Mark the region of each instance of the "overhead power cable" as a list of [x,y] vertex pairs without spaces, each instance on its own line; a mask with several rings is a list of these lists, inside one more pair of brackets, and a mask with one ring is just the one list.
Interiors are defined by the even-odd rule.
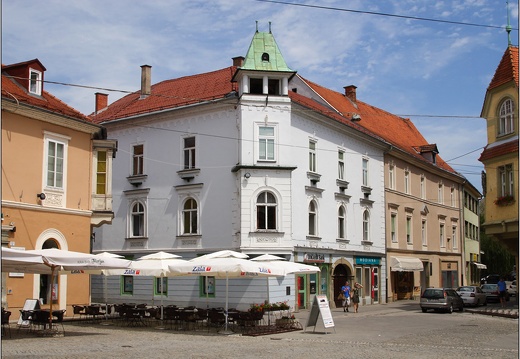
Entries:
[[[383,16],[407,19],[425,21],[451,24],[469,26],[489,28],[502,29],[506,30],[506,26],[489,25],[447,20],[427,18],[423,17],[412,16],[392,14],[372,11],[358,10],[349,9],[334,7],[318,5],[306,4],[294,3],[282,1],[272,0],[254,0],[260,2],[261,2],[295,6],[337,11],[356,13]],[[518,30],[518,28],[511,28],[511,30]]]

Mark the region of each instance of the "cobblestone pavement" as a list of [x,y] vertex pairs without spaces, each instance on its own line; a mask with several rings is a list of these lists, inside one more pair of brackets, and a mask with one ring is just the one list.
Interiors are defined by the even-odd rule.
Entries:
[[[304,330],[253,337],[236,334],[228,335],[218,334],[215,329],[209,331],[202,329],[195,331],[158,330],[156,326],[136,328],[78,322],[68,322],[64,323],[65,337],[40,337],[24,328],[18,331],[15,324],[11,324],[12,337],[4,336],[2,342],[2,358],[50,358],[85,359],[102,357],[131,359],[158,358],[317,358],[427,358],[518,358],[518,319],[477,315],[470,312],[424,316],[416,301],[401,301],[394,303],[360,307],[360,313],[345,313],[340,309],[331,309],[335,327],[325,329],[319,317],[316,327],[309,327]],[[447,330],[439,330],[435,327],[430,328],[423,318],[445,322]],[[305,327],[310,311],[300,311],[294,315]],[[407,322],[406,328],[399,328],[399,321]],[[499,337],[500,341],[489,340],[494,336]]]

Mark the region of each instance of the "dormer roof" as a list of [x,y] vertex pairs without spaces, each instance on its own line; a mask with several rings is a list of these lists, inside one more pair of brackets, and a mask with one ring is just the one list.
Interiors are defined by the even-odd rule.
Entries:
[[487,90],[489,91],[513,80],[518,88],[519,85],[519,64],[518,47],[512,46],[508,46],[501,60],[489,85]]
[[296,72],[289,68],[284,59],[272,33],[270,32],[257,32],[254,35],[241,69],[246,70],[268,71],[287,72]]

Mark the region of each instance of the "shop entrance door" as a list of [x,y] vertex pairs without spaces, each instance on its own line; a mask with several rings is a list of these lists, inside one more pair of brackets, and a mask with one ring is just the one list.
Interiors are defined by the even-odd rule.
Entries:
[[306,300],[307,296],[306,285],[306,275],[297,275],[297,305],[298,309],[305,309],[306,307]]
[[373,275],[372,282],[372,286],[373,296],[372,294],[373,303],[375,304],[379,303],[379,280],[378,267],[373,267],[372,270],[372,277]]

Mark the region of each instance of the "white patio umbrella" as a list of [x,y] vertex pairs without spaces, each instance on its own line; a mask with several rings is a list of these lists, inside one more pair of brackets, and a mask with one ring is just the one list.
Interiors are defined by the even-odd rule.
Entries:
[[[107,276],[102,270],[103,280],[103,290],[105,305],[105,320],[108,320],[108,311],[107,284]],[[108,252],[103,252],[96,254],[96,256],[106,258],[124,258],[123,256],[116,254]]]
[[173,271],[178,271],[190,275],[213,276],[217,278],[226,278],[225,322],[225,329],[223,334],[229,334],[228,327],[228,301],[229,293],[228,282],[229,278],[253,278],[257,277],[284,276],[283,270],[271,267],[269,263],[254,262],[246,259],[248,256],[241,253],[230,251],[220,251],[192,259],[187,263],[174,267],[176,268],[169,267]]
[[[60,271],[64,274],[76,271],[84,271],[121,268],[126,268],[130,265],[130,261],[118,258],[98,257],[92,254],[65,250],[61,250],[56,248],[35,250],[25,250],[23,255],[12,250],[9,251],[2,248],[2,271],[11,269],[14,262],[20,262],[13,268],[20,272],[28,273],[51,274],[51,283],[54,283],[54,278]],[[50,327],[52,327],[52,299],[50,302],[50,310],[49,319]],[[39,263],[38,256],[43,263]],[[7,266],[4,270],[4,262]],[[25,256],[25,260],[20,259]]]
[[[161,251],[143,256],[132,262],[128,268],[122,271],[120,270],[113,270],[105,271],[106,275],[120,275],[143,276],[161,277],[161,285],[164,277],[186,275],[179,271],[173,271],[169,268],[176,268],[178,265],[189,262],[180,258],[181,256],[174,254]],[[163,303],[163,291],[161,287],[161,322],[164,318]]]

